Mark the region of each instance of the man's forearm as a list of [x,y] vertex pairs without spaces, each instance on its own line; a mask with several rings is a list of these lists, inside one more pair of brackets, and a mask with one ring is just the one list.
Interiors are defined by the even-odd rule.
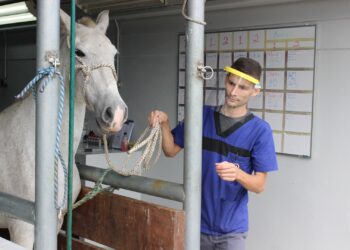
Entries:
[[162,147],[164,154],[168,157],[174,157],[181,149],[182,148],[175,144],[173,135],[172,135],[170,126],[168,122],[161,124],[162,136]]
[[249,191],[257,193],[261,193],[265,188],[265,186],[267,175],[266,173],[258,172],[254,174],[248,174],[241,170],[241,172],[238,176],[236,180],[237,181],[245,188]]

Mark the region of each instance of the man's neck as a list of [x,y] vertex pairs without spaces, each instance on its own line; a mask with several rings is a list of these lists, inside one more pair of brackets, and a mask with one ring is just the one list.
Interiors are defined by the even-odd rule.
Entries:
[[236,118],[242,117],[248,113],[248,110],[246,104],[245,106],[237,107],[229,107],[229,106],[224,104],[221,109],[221,111],[224,115],[229,117]]

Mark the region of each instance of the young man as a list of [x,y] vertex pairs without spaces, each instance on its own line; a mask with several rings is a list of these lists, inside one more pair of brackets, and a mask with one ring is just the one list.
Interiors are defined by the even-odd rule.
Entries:
[[[218,249],[243,250],[245,246],[245,240],[248,230],[248,191],[259,193],[263,191],[266,183],[267,172],[277,170],[277,164],[271,127],[266,122],[255,116],[248,110],[247,105],[250,98],[256,96],[260,91],[259,81],[261,74],[261,66],[255,61],[248,58],[241,58],[233,63],[232,67],[224,67],[228,73],[225,79],[225,85],[226,91],[225,102],[222,106],[214,107],[204,106],[203,112],[202,179],[201,228],[201,250]],[[161,111],[152,111],[148,117],[150,126],[154,126],[158,122],[161,126],[163,138],[162,147],[166,156],[173,157],[184,147],[184,122],[179,123],[177,127],[171,130],[167,114]]]

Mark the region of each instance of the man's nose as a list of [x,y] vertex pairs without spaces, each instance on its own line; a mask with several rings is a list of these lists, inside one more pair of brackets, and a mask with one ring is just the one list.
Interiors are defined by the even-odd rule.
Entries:
[[238,89],[238,85],[234,85],[236,86],[233,86],[230,92],[231,95],[235,95],[236,94]]

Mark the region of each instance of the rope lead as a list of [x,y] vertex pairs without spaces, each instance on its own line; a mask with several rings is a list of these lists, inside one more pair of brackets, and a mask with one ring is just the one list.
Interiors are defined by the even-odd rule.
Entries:
[[[87,193],[83,198],[78,201],[73,205],[73,209],[77,208],[89,200],[93,199],[97,194],[104,191],[113,192],[115,188],[109,187],[103,187],[102,183],[105,177],[109,172],[114,171],[122,175],[127,176],[139,174],[143,171],[149,170],[158,160],[160,156],[161,150],[161,146],[162,138],[161,129],[158,123],[151,131],[148,137],[144,141],[143,139],[147,133],[151,129],[148,127],[146,128],[138,139],[133,147],[127,152],[128,154],[121,169],[114,165],[111,161],[109,157],[108,147],[106,135],[103,135],[104,147],[106,160],[109,166],[103,173],[90,192]],[[126,169],[128,160],[133,153],[138,150],[145,146],[146,146],[142,153],[142,155],[134,168],[128,171]],[[150,164],[155,148],[158,143],[158,151],[154,162]],[[65,215],[67,211],[65,209],[62,214]]]
[[[42,78],[47,77],[44,81],[39,88],[39,92],[43,93],[46,87],[55,75],[59,78],[60,83],[59,96],[58,110],[57,123],[57,130],[55,143],[54,178],[54,188],[55,202],[55,206],[58,211],[61,211],[66,204],[67,196],[67,180],[68,172],[67,167],[63,158],[61,148],[60,150],[61,127],[63,115],[64,103],[64,81],[61,73],[58,71],[56,66],[59,65],[58,59],[54,57],[54,60],[49,60],[52,66],[45,68],[39,69],[36,76],[31,80],[19,94],[14,97],[17,99],[23,99],[31,90],[33,95],[34,99],[36,99],[36,88],[38,83]],[[58,162],[61,162],[62,169],[64,174],[64,194],[61,203],[58,202]]]

